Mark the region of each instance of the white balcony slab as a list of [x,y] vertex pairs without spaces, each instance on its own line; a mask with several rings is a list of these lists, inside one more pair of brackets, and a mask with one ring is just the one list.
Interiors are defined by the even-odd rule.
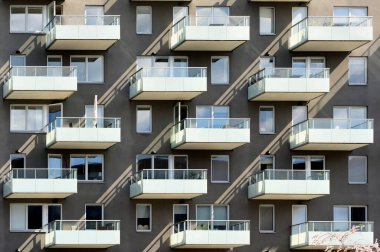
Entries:
[[250,230],[238,230],[234,231],[230,230],[186,230],[176,233],[172,234],[170,237],[170,245],[172,248],[189,249],[227,249],[250,245]]
[[374,129],[307,129],[296,134],[292,134],[290,139],[290,148],[296,150],[329,150],[333,151],[335,150],[348,151],[356,149],[365,146],[374,142]]
[[46,133],[46,147],[50,149],[107,149],[121,141],[121,132],[120,128],[74,128],[58,127]]
[[231,51],[235,49],[244,43],[250,40],[250,29],[249,25],[245,26],[212,26],[214,25],[206,26],[193,26],[187,25],[177,32],[172,31],[172,34],[170,42],[170,46],[172,50],[179,51]]
[[308,200],[330,194],[330,180],[265,180],[263,181],[259,181],[253,184],[249,185],[248,190],[248,199],[269,200]]
[[77,89],[77,77],[71,76],[61,77],[63,76],[12,76],[3,84],[3,99],[26,99],[37,100],[41,99],[58,100],[63,100],[67,98],[73,94]]
[[130,99],[135,100],[190,100],[203,93],[207,91],[207,76],[203,77],[143,77],[130,86]]
[[57,24],[47,33],[46,38],[46,45],[48,50],[106,50],[110,48],[113,44],[120,40],[120,25],[59,25]]
[[130,189],[130,198],[139,199],[191,199],[204,194],[207,194],[207,179],[190,179],[186,180],[174,179],[143,179],[131,184]]
[[56,230],[45,234],[45,247],[48,248],[108,248],[120,244],[120,230]]
[[289,49],[295,51],[342,51],[349,52],[373,40],[373,26],[309,26],[297,33],[292,34],[289,39]]
[[13,178],[3,184],[3,197],[6,198],[65,198],[73,194],[77,193],[77,179],[27,179]]
[[330,82],[328,77],[326,78],[264,78],[260,80],[256,83],[248,87],[248,100],[253,101],[308,101],[313,99],[330,91]]
[[186,128],[179,131],[171,136],[171,147],[174,149],[180,149],[217,150],[231,150],[248,143],[250,143],[250,129],[248,128],[238,129],[240,128]]
[[[325,250],[327,246],[331,246],[337,248],[343,243],[332,236],[341,236],[344,232],[332,232],[328,231],[324,232],[312,231],[306,231],[298,234],[292,234],[290,238],[290,249],[314,250]],[[344,242],[345,246],[373,244],[374,238],[374,232],[356,232],[351,234],[350,234]],[[318,237],[327,237],[327,236],[333,239],[325,239],[320,243],[314,243]]]

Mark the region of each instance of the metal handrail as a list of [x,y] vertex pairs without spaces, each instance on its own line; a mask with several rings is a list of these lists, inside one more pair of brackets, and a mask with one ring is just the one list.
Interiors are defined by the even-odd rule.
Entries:
[[47,126],[49,132],[57,128],[120,128],[120,126],[121,118],[93,117],[57,117],[54,121],[50,122]]
[[140,171],[133,175],[132,179],[132,183],[135,183],[142,180],[146,180],[163,179],[167,180],[171,179],[178,180],[198,180],[207,179],[207,170],[205,169],[145,169]]
[[291,226],[292,234],[298,234],[302,232],[309,232],[307,231],[316,232],[341,232],[348,231],[354,227],[356,228],[356,232],[373,232],[374,228],[374,222],[364,221],[363,222],[357,221],[310,221],[301,223]]
[[4,182],[11,181],[9,180],[16,179],[77,179],[77,171],[76,169],[66,168],[12,168],[4,177]]
[[11,77],[15,76],[30,77],[77,77],[77,67],[75,66],[12,66],[3,77],[3,82],[4,82],[8,81]]
[[147,68],[141,68],[132,75],[128,81],[130,85],[132,85],[144,77],[190,77],[192,78],[197,77],[201,78],[203,77],[207,77],[207,68],[205,67],[149,67]]
[[226,129],[230,128],[241,129],[249,129],[250,127],[250,118],[187,118],[173,125],[172,128],[174,131],[174,133],[178,132],[183,129],[188,128],[213,128]]
[[47,224],[48,229],[48,232],[51,232],[59,230],[75,231],[92,230],[102,230],[109,231],[120,230],[120,220],[56,220]]
[[196,230],[203,231],[201,230],[226,231],[249,231],[250,229],[250,221],[248,220],[186,220],[181,222],[173,224],[172,227],[173,233],[176,233],[187,230]]
[[329,180],[330,178],[330,170],[299,170],[283,169],[285,170],[279,169],[267,169],[249,177],[249,185],[254,184],[262,181],[269,180],[318,180],[316,181]]
[[254,85],[255,84],[259,81],[265,78],[329,78],[330,69],[328,68],[280,68],[274,67],[276,68],[266,68],[259,71],[254,74],[250,77],[248,79],[248,86]]

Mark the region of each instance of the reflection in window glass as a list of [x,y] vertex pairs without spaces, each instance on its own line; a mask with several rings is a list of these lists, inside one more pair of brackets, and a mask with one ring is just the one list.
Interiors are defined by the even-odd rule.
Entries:
[[139,34],[152,34],[152,10],[151,6],[137,6],[136,9],[136,33]]
[[86,59],[83,57],[72,57],[71,60],[71,66],[76,66],[77,70],[77,74],[78,82],[85,82],[86,80]]
[[229,156],[227,155],[215,155],[211,156],[211,182],[218,183],[228,183],[229,181]]
[[137,133],[151,133],[152,131],[152,114],[151,107],[145,106],[138,106],[137,109],[136,129]]
[[87,157],[88,175],[88,180],[102,180],[102,167],[103,163],[102,156],[100,155],[91,155]]
[[88,74],[87,72],[88,78],[87,82],[103,82],[103,58],[101,57],[88,57]]
[[349,60],[349,84],[352,85],[366,85],[367,83],[367,58],[363,57],[350,57]]
[[221,57],[212,57],[211,62],[211,84],[228,84],[229,82],[229,60],[228,56],[225,56]]
[[145,204],[137,204],[136,207],[136,230],[139,231],[151,231],[151,205]]
[[272,107],[260,107],[259,118],[259,130],[261,134],[272,133],[276,132],[275,131],[274,109],[273,107]]

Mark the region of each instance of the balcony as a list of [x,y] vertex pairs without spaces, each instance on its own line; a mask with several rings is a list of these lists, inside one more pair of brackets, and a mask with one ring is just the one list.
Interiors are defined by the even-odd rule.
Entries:
[[174,68],[143,68],[136,72],[131,78],[129,82],[130,86],[130,99],[135,100],[190,100],[207,91],[207,68],[181,67]]
[[48,50],[107,50],[120,39],[120,16],[55,16],[48,24],[45,29],[46,31],[46,46]]
[[[327,221],[315,221],[313,222],[309,222],[296,225],[293,225],[291,229],[290,246],[291,249],[314,250],[324,250],[328,247],[332,247],[336,249],[340,248],[342,251],[346,249],[351,251],[353,246],[370,245],[374,243],[373,222],[341,222],[335,221],[331,222]],[[354,232],[352,231],[353,227],[357,230]]]
[[120,244],[120,221],[112,220],[57,220],[48,224],[48,231],[45,235],[45,248],[89,248],[93,249],[104,248],[108,248]]
[[373,119],[331,119],[313,118],[295,125],[292,128],[290,139],[290,148],[296,150],[319,150],[342,151],[350,151],[365,146],[374,142]]
[[235,49],[245,42],[250,40],[250,24],[249,17],[241,16],[233,17],[235,16],[219,17],[197,16],[186,16],[175,24],[171,29],[170,48],[176,51],[231,51]]
[[222,220],[218,221],[198,220],[188,220],[173,225],[173,232],[170,237],[170,244],[171,248],[177,249],[230,249],[238,247],[250,245],[250,222],[246,220],[234,220],[226,221]]
[[330,87],[329,74],[329,69],[324,68],[322,69],[280,68],[268,68],[260,71],[248,79],[248,100],[253,101],[308,101],[329,92]]
[[291,27],[291,35],[289,39],[289,50],[298,51],[338,51],[349,52],[373,40],[373,34],[372,17],[308,17]]
[[224,119],[218,118],[188,118],[173,126],[170,142],[173,149],[186,149],[209,150],[231,150],[248,143],[250,143],[250,119],[236,119],[228,118]]
[[330,194],[330,180],[329,176],[330,172],[325,170],[313,170],[309,171],[301,170],[265,170],[249,178],[248,195],[248,199],[281,200],[308,200]]
[[4,176],[3,193],[3,198],[22,198],[26,199],[31,198],[36,198],[41,199],[48,198],[52,199],[65,198],[73,194],[77,193],[77,173],[75,169],[50,169],[46,168],[42,169],[23,168],[21,169],[12,169]]
[[64,100],[73,94],[77,89],[77,74],[76,67],[58,67],[36,66],[25,66],[21,67],[12,67],[5,76],[3,80],[3,99],[18,99],[43,100],[47,99],[52,100]]
[[92,118],[88,117],[84,118],[71,117],[59,117],[48,125],[48,129],[46,137],[46,147],[50,149],[94,149],[103,150],[107,149],[121,141],[120,118]]
[[172,170],[156,169],[143,170],[135,175],[132,180],[132,183],[130,187],[130,198],[139,199],[191,199],[204,194],[207,194],[207,170],[179,169]]

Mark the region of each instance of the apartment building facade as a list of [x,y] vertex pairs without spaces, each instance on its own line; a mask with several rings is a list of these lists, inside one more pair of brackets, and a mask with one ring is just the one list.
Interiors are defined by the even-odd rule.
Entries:
[[370,0],[298,0],[191,0],[114,0],[2,0],[0,4],[0,71],[2,78],[2,95],[0,129],[2,133],[0,164],[3,196],[0,200],[0,251],[169,251],[183,249],[190,251],[277,251],[306,250],[323,251],[328,245],[339,246],[343,241],[328,239],[330,234],[344,235],[353,225],[359,230],[344,241],[345,245],[371,244],[380,236],[378,207],[377,164],[379,160],[375,123],[380,117],[378,110],[378,27],[380,4]]

